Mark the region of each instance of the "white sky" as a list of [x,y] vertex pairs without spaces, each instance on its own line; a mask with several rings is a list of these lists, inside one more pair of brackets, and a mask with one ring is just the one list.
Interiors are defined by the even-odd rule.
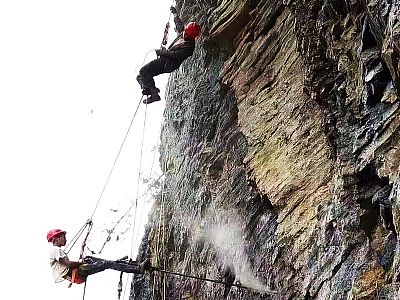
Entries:
[[[67,288],[67,283],[54,284],[48,261],[48,244],[44,238],[49,229],[59,227],[68,231],[67,238],[71,239],[91,214],[93,210],[141,95],[136,79],[137,72],[149,50],[159,47],[172,1],[153,0],[139,1],[72,0],[68,1],[42,0],[9,0],[0,2],[0,197],[2,204],[0,226],[2,240],[0,250],[2,277],[1,299],[82,299],[83,285]],[[138,193],[143,194],[143,186],[138,192],[136,186],[139,164],[139,156],[145,107],[142,105],[99,207],[93,219],[94,225],[89,246],[97,251],[104,240],[100,230],[112,227],[111,221],[117,219]],[[157,143],[165,101],[148,105],[144,153],[142,171],[147,178],[154,153],[150,151]],[[89,277],[86,299],[117,299],[118,271],[107,271]],[[101,257],[115,259],[130,253],[130,236],[121,242],[108,244]],[[156,83],[163,93],[168,75],[156,76]],[[70,259],[78,259],[80,243],[70,255]],[[154,50],[147,56],[146,63],[155,58]],[[120,210],[113,214],[109,208]],[[155,165],[158,169],[158,156]]]

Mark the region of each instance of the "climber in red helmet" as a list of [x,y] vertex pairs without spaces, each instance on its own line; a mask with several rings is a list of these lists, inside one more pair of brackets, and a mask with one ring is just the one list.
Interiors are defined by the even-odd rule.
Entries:
[[121,272],[142,274],[147,270],[151,272],[152,268],[148,259],[139,264],[135,262],[125,260],[111,261],[87,256],[83,262],[78,262],[69,260],[68,256],[61,247],[66,246],[66,231],[58,229],[52,229],[47,234],[47,241],[53,244],[53,245],[50,251],[50,265],[52,269],[54,278],[56,283],[60,282],[66,279],[74,283],[82,283],[86,280],[87,276],[103,271],[106,269],[113,269]]
[[169,73],[179,68],[185,59],[189,57],[193,54],[195,47],[195,40],[199,35],[201,31],[201,26],[194,22],[190,22],[185,27],[178,15],[175,7],[171,6],[170,10],[174,14],[175,29],[178,34],[178,36],[168,49],[162,48],[156,50],[157,58],[141,68],[137,77],[137,80],[141,86],[143,95],[150,95],[150,97],[142,101],[147,104],[160,100],[159,90],[155,85],[153,77],[165,73]]

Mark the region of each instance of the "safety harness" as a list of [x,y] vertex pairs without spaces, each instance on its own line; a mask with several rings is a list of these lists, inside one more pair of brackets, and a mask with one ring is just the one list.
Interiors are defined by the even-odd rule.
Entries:
[[[82,230],[81,235],[86,227],[88,228],[88,229],[85,237],[82,243],[81,248],[79,259],[78,262],[83,262],[84,251],[86,246],[87,240],[92,228],[93,224],[92,220],[90,218],[85,224],[83,231]],[[71,287],[73,283],[78,284],[86,283],[86,278],[84,278],[80,277],[78,267],[73,269],[72,268],[72,273],[71,278],[66,278],[70,280],[70,283],[68,287]]]

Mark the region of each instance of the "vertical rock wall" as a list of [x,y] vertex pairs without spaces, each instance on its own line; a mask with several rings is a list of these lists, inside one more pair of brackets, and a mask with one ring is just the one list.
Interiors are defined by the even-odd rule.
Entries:
[[194,55],[170,76],[162,136],[161,165],[165,174],[164,188],[153,209],[143,247],[147,246],[154,264],[171,271],[215,279],[228,283],[240,283],[252,289],[244,289],[175,276],[163,276],[156,272],[146,283],[133,283],[132,299],[398,299],[400,261],[397,232],[400,227],[400,168],[399,57],[400,0],[344,0],[270,0],[226,1],[187,0],[176,3],[186,21],[191,18],[201,23],[205,29]]

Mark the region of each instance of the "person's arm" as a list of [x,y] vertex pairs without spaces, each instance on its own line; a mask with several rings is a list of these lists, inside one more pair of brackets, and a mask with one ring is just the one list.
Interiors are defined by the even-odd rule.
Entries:
[[71,269],[77,268],[83,263],[72,261],[70,261],[67,256],[63,256],[65,257],[60,258],[59,263]]
[[194,48],[192,45],[188,45],[186,46],[173,48],[173,49],[166,50],[168,49],[159,49],[157,52],[156,50],[157,55],[162,56],[173,59],[185,59],[193,54]]
[[173,6],[171,6],[170,10],[173,15],[174,15],[175,31],[179,34],[183,32],[184,30],[184,25],[177,12],[176,8]]

